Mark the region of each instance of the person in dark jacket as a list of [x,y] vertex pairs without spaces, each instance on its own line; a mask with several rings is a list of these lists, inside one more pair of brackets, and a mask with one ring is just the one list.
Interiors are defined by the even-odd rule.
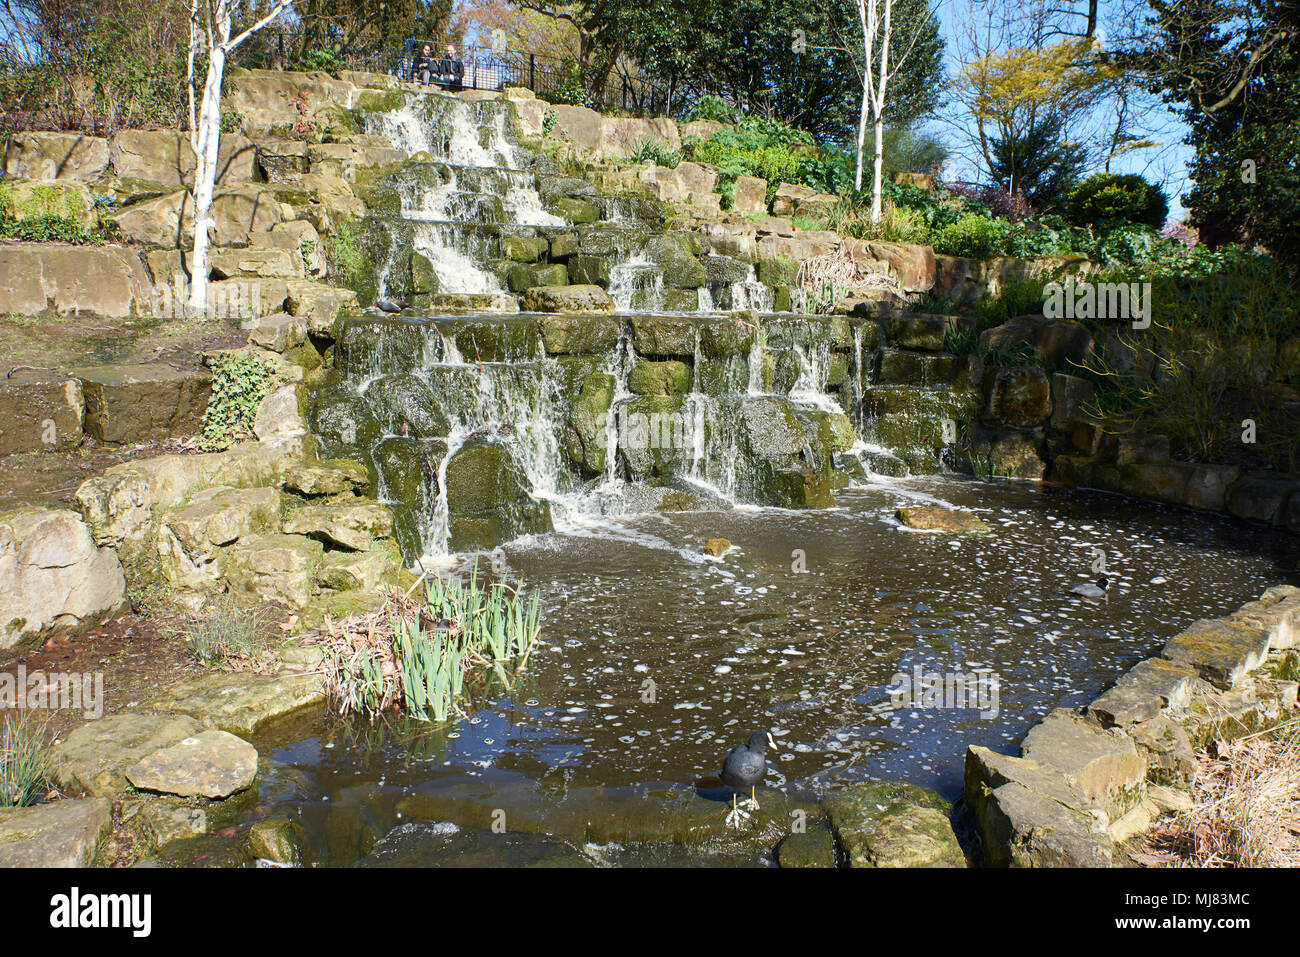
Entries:
[[423,85],[429,85],[432,81],[436,66],[430,43],[424,43],[419,48],[413,60],[410,79]]
[[435,79],[440,85],[451,87],[461,87],[464,69],[462,61],[456,57],[455,46],[448,44],[445,54],[438,62]]

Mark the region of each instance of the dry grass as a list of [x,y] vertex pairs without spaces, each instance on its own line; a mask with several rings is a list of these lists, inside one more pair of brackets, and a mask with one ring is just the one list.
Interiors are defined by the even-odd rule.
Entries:
[[808,314],[830,314],[845,295],[883,289],[900,299],[904,298],[901,287],[895,278],[880,273],[878,261],[869,259],[859,259],[854,255],[852,244],[843,243],[835,253],[805,260],[800,264],[793,289],[796,311]]
[[1300,729],[1293,723],[1283,728],[1228,743],[1216,740],[1201,751],[1192,794],[1193,808],[1153,827],[1137,862],[1151,866],[1198,867],[1300,867]]

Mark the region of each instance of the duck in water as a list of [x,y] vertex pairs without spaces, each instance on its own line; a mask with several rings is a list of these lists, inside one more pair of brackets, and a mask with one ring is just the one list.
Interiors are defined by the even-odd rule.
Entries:
[[727,754],[720,776],[723,783],[739,792],[748,787],[751,791],[751,797],[737,805],[737,797],[733,793],[733,809],[727,814],[726,822],[728,826],[739,827],[748,816],[748,812],[760,809],[756,799],[756,787],[767,771],[765,752],[767,748],[776,749],[776,743],[768,731],[756,731],[751,736],[747,744],[738,746]]
[[1093,601],[1105,600],[1108,604],[1109,579],[1105,576],[1101,576],[1095,583],[1081,583],[1069,589],[1069,593]]

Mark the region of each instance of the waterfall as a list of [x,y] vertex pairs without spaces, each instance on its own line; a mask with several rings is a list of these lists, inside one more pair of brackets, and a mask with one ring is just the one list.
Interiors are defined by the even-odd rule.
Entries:
[[[439,562],[453,550],[473,550],[553,528],[580,535],[606,528],[604,515],[753,504],[800,508],[825,499],[831,462],[845,456],[869,470],[888,461],[887,474],[902,474],[923,448],[920,430],[957,407],[954,400],[928,394],[895,415],[894,396],[870,381],[875,357],[860,324],[838,318],[767,316],[753,337],[722,313],[735,310],[771,311],[773,292],[758,280],[754,266],[721,254],[700,256],[708,282],[693,293],[665,280],[664,269],[680,254],[640,227],[630,198],[607,197],[604,222],[564,229],[579,236],[581,255],[605,257],[616,316],[555,317],[558,329],[529,316],[490,315],[487,297],[464,303],[465,318],[347,320],[335,351],[339,381],[316,394],[312,414],[322,457],[351,457],[375,468],[379,498],[393,506],[402,552],[413,563]],[[368,117],[367,128],[420,156],[382,182],[394,214],[370,218],[379,290],[403,293],[419,279],[412,251],[426,258],[436,278],[414,295],[497,295],[516,302],[499,278],[517,267],[506,242],[542,236],[545,254],[565,221],[544,210],[536,177],[506,137],[507,105],[430,94],[407,97],[401,109]],[[885,440],[878,432],[887,414],[893,426],[915,413],[918,429]],[[595,374],[609,376],[609,407],[578,404],[603,401],[605,379],[590,397],[584,388]],[[534,252],[523,258],[523,268],[554,268],[554,260]],[[694,318],[661,316],[666,307],[696,311]],[[604,440],[604,461],[597,467],[592,443]],[[690,364],[689,384],[682,382],[678,363]],[[645,334],[654,354],[634,350]],[[900,448],[896,457],[881,447],[891,442]]]
[[664,286],[662,272],[658,266],[639,253],[626,261],[613,266],[610,271],[609,294],[618,312],[658,312],[664,309]]

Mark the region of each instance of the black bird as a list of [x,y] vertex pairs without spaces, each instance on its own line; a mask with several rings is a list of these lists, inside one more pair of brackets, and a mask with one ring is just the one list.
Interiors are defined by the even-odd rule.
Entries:
[[1109,579],[1105,576],[1101,576],[1095,583],[1081,583],[1069,589],[1070,593],[1093,601],[1104,599],[1108,602]]
[[[765,753],[767,748],[776,749],[776,743],[768,731],[756,731],[751,736],[747,744],[736,747],[727,754],[720,776],[723,783],[732,789],[742,790],[747,787],[751,789],[751,797],[744,804],[757,811],[756,786],[763,778],[767,769]],[[738,822],[739,818],[745,816],[737,806],[735,794],[733,797],[733,810],[728,815],[728,823]]]

